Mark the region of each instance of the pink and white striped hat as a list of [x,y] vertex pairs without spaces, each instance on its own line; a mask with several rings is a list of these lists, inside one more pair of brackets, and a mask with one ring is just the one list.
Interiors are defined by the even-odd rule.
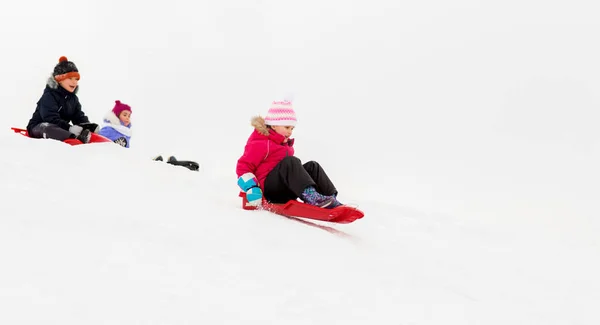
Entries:
[[277,126],[296,126],[297,121],[295,112],[290,101],[285,100],[283,101],[274,101],[269,109],[267,114],[264,120],[266,125]]

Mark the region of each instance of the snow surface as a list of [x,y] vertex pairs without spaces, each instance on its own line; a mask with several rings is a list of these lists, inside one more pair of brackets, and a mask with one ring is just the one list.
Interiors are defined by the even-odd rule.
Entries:
[[[108,0],[87,2],[26,0],[0,3],[0,48],[2,61],[0,135],[0,324],[596,324],[600,322],[599,202],[600,162],[600,56],[598,2],[592,1],[360,1],[146,1]],[[235,181],[235,163],[251,130],[248,119],[255,114],[265,114],[270,101],[292,95],[300,123],[295,131],[297,155],[305,161],[318,160],[340,189],[340,201],[358,205],[367,215],[353,224],[304,223],[267,213],[242,211]],[[63,54],[76,63],[82,75],[79,97],[92,121],[99,121],[118,99],[133,106],[133,137],[131,150],[108,144],[72,147],[50,140],[32,140],[10,132],[9,126],[25,126],[56,62]],[[158,154],[201,162],[200,173],[150,160]]]

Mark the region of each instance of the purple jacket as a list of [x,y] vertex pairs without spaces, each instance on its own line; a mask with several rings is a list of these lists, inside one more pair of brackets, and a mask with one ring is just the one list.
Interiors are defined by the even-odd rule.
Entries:
[[130,144],[130,140],[132,135],[131,128],[131,122],[128,127],[124,125],[112,111],[111,111],[104,117],[102,126],[99,132],[99,134],[124,147],[129,148]]

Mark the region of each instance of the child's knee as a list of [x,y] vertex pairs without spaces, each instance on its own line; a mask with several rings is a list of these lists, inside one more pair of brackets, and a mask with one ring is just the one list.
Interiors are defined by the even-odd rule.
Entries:
[[298,158],[294,156],[286,156],[282,161],[282,162],[292,164],[301,164],[301,160]]
[[307,170],[315,170],[319,168],[320,168],[319,162],[313,161],[312,160],[307,162],[302,166]]

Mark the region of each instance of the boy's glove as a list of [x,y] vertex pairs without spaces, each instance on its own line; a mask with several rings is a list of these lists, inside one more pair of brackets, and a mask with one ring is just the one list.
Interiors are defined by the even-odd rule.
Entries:
[[80,123],[79,126],[90,131],[90,132],[97,133],[99,132],[99,125],[95,123]]
[[89,143],[91,139],[91,133],[89,130],[85,129],[83,129],[79,135],[78,134],[77,139],[84,143]]
[[246,197],[249,205],[256,206],[260,206],[262,202],[262,191],[259,186],[256,176],[252,173],[246,173],[238,178],[238,186],[246,193]]
[[80,135],[83,129],[81,126],[77,125],[73,125],[69,127],[69,131],[77,137]]

